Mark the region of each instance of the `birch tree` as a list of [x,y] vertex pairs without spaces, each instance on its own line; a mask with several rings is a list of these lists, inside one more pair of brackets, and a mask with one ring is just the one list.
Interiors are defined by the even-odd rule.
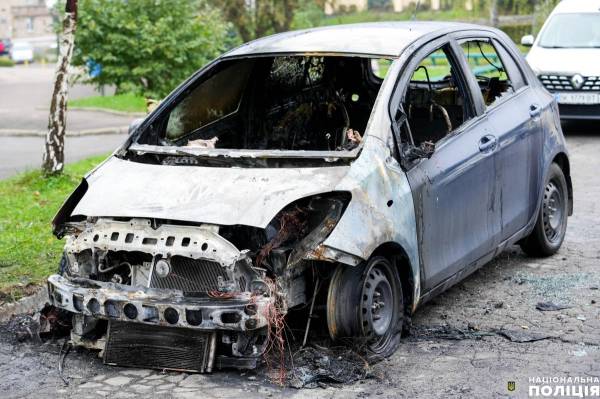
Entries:
[[490,13],[490,24],[495,27],[498,27],[499,25],[498,4],[498,0],[491,0],[489,1]]
[[64,166],[64,144],[66,129],[66,118],[68,91],[68,71],[73,53],[77,20],[77,0],[66,0],[65,13],[63,21],[63,31],[55,76],[55,80],[50,109],[47,135],[45,141],[45,151],[43,157],[42,168],[45,175],[61,174]]

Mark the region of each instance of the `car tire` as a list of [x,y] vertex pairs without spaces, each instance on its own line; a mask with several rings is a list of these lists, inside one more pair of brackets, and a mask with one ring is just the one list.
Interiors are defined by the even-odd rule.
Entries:
[[524,252],[530,256],[539,257],[547,257],[556,253],[561,246],[565,236],[567,226],[569,197],[566,179],[562,170],[557,164],[553,163],[550,167],[547,177],[544,184],[544,192],[541,201],[542,201],[534,228],[530,235],[523,240],[520,245]]
[[369,361],[377,361],[392,355],[399,345],[404,323],[405,308],[401,281],[397,270],[386,257],[376,256],[355,267],[340,264],[332,276],[329,288],[327,302],[327,322],[330,335],[335,341],[348,341],[365,353]]

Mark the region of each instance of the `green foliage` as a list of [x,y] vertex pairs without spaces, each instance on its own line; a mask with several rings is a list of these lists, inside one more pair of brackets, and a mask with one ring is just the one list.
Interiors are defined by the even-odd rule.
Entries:
[[324,15],[323,9],[325,0],[254,0],[255,7],[247,7],[248,0],[221,0],[218,6],[226,20],[234,25],[240,38],[245,42],[271,34],[288,31],[292,29],[308,28],[319,25]]
[[230,26],[223,21],[219,12],[198,1],[164,0],[80,0],[74,64],[89,67],[88,61],[100,64],[102,68],[101,74],[90,81],[97,85],[116,85],[118,92],[131,92],[148,97],[162,98],[192,73],[235,44],[235,38],[230,33]]
[[319,26],[321,22],[325,16],[323,8],[323,5],[319,4],[313,0],[302,0],[299,7],[294,14],[293,19],[291,25],[291,29],[304,29]]
[[14,63],[10,58],[6,57],[0,57],[0,67],[10,67],[14,66]]
[[51,221],[60,206],[79,183],[83,175],[104,159],[105,155],[66,165],[64,174],[45,178],[39,170],[27,172],[7,180],[0,181],[0,302],[4,297],[18,298],[28,285],[40,283],[50,274],[56,271],[64,244],[51,234]]
[[112,96],[94,96],[82,98],[81,99],[69,100],[69,107],[88,108],[98,108],[123,112],[145,112],[147,107],[144,97],[130,93],[125,93]]

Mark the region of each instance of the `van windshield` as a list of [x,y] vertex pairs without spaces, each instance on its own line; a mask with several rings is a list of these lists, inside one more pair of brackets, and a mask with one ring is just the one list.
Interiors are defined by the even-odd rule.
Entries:
[[600,12],[596,13],[581,13],[557,14],[552,17],[540,37],[539,46],[546,48],[600,48]]
[[137,144],[171,148],[176,147],[181,151],[219,150],[292,151],[333,151],[338,152],[351,151],[360,146],[372,108],[383,79],[376,75],[370,58],[349,56],[286,55],[226,60],[220,62],[187,87],[137,139]]

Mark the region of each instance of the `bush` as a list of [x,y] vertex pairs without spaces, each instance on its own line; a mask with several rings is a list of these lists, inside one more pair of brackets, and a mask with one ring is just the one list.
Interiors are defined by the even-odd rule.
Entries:
[[97,85],[116,85],[117,93],[130,91],[150,98],[162,98],[195,71],[233,45],[229,24],[225,23],[217,11],[198,1],[158,0],[130,0],[126,1],[80,0],[74,64],[94,70],[94,66],[101,65],[101,73],[89,79]]
[[0,67],[10,67],[14,66],[14,63],[10,58],[6,57],[0,57]]
[[320,25],[325,16],[323,9],[320,5],[315,2],[310,0],[305,0],[300,3],[300,7],[295,11],[293,19],[291,25],[291,29],[302,29],[309,28]]

